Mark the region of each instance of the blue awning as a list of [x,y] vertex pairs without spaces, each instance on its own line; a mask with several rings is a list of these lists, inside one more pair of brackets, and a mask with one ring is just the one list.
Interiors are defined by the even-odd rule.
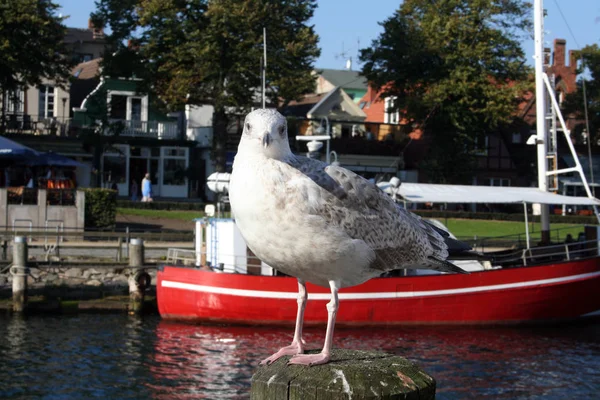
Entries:
[[33,149],[11,140],[5,137],[0,136],[0,159],[14,159],[24,157],[29,157],[34,158],[42,154]]

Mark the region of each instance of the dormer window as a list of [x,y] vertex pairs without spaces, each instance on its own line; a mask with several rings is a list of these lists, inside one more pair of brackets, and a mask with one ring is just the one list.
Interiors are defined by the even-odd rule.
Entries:
[[391,124],[398,124],[399,120],[399,111],[395,108],[395,104],[397,97],[395,96],[385,97],[384,121],[384,123]]

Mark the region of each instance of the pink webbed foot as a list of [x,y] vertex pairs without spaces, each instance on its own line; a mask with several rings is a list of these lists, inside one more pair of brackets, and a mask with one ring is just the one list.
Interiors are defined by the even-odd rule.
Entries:
[[292,344],[288,346],[282,348],[277,352],[269,357],[261,361],[259,365],[269,365],[275,361],[283,356],[290,355],[295,355],[303,353],[303,343],[292,342]]
[[302,365],[311,366],[315,365],[326,364],[330,359],[330,355],[328,354],[321,353],[315,354],[299,354],[293,357],[289,360],[288,365]]

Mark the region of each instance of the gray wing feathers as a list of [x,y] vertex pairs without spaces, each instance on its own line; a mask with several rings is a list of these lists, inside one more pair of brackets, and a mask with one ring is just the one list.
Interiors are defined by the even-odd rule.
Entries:
[[421,218],[398,206],[391,198],[370,182],[350,171],[340,167],[329,166],[317,160],[298,158],[291,165],[315,183],[321,188],[320,200],[317,207],[311,207],[311,212],[325,219],[328,223],[344,230],[350,238],[362,240],[375,252],[376,258],[371,267],[383,271],[405,267],[441,269],[443,262],[448,255],[447,247],[442,236]]

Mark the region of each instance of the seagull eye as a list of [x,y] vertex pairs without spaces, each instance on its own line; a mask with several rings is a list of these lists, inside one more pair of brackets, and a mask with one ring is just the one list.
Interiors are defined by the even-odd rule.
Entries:
[[285,128],[284,126],[280,126],[278,129],[279,134],[282,138],[283,137],[285,132]]
[[245,124],[246,132],[247,133],[249,134],[251,130],[251,127],[250,123],[247,123]]

